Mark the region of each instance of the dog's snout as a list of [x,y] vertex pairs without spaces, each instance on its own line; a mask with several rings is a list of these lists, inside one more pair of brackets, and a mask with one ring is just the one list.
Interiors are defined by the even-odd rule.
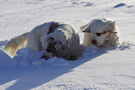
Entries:
[[92,42],[95,46],[97,43],[97,41],[96,40],[92,40]]

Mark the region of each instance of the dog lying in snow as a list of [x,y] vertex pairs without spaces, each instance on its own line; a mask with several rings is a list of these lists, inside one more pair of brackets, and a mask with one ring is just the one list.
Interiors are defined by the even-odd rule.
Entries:
[[38,51],[44,50],[44,55],[41,57],[47,59],[53,56],[61,57],[65,59],[72,60],[74,60],[78,58],[81,54],[80,41],[79,36],[77,32],[71,25],[58,22],[48,22],[46,23],[45,23],[36,27],[30,32],[25,33],[21,35],[11,39],[6,45],[3,50],[9,55],[13,58],[17,51],[17,50],[22,48],[26,46],[35,51],[36,52],[40,52]]
[[89,23],[79,28],[84,32],[84,46],[90,46],[91,44],[91,43],[99,47],[105,47],[112,46],[116,46],[120,44],[119,34],[118,29],[116,25],[116,22],[109,19],[102,18],[100,19],[95,19],[93,20]]

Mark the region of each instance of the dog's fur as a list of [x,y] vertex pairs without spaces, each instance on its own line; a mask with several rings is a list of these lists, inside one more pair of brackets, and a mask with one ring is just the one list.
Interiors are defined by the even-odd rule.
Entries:
[[70,60],[74,60],[78,58],[81,54],[81,50],[82,52],[80,45],[80,41],[79,36],[77,32],[71,25],[58,22],[48,22],[34,28],[31,32],[28,32],[26,33],[11,39],[6,45],[3,50],[12,57],[16,54],[17,50],[22,48],[26,46],[35,51],[36,52],[40,52],[38,51],[44,50],[45,52],[43,56],[41,56],[47,59],[53,56],[56,56],[64,58]]
[[99,47],[105,47],[112,46],[116,46],[120,44],[120,38],[118,29],[115,21],[110,20],[110,19],[101,18],[99,19],[95,19],[93,20],[89,23],[85,25],[84,25],[81,27],[80,28],[84,33],[84,46],[90,46],[91,44],[91,43]]

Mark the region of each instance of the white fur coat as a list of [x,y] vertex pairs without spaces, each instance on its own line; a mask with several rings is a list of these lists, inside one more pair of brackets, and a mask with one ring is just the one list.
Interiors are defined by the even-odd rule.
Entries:
[[[49,57],[49,58],[55,55],[59,55],[57,53],[61,54],[60,57],[70,60],[74,60],[78,58],[81,54],[81,52],[80,41],[79,36],[77,32],[73,26],[59,22],[48,22],[34,28],[31,32],[28,32],[19,36],[12,38],[6,45],[3,50],[9,55],[13,58],[17,51],[17,50],[26,46],[35,51],[35,52],[39,52],[41,50],[45,50],[45,56]],[[53,40],[49,41],[50,38],[53,38]],[[51,49],[53,48],[54,50]],[[55,49],[55,53],[54,51]]]

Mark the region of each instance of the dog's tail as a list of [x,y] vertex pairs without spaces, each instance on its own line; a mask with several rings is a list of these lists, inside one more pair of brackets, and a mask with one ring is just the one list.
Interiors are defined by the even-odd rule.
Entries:
[[4,52],[7,53],[12,59],[14,57],[18,49],[20,49],[26,46],[26,45],[28,38],[29,32],[25,33],[19,36],[12,38],[6,45],[3,49]]

